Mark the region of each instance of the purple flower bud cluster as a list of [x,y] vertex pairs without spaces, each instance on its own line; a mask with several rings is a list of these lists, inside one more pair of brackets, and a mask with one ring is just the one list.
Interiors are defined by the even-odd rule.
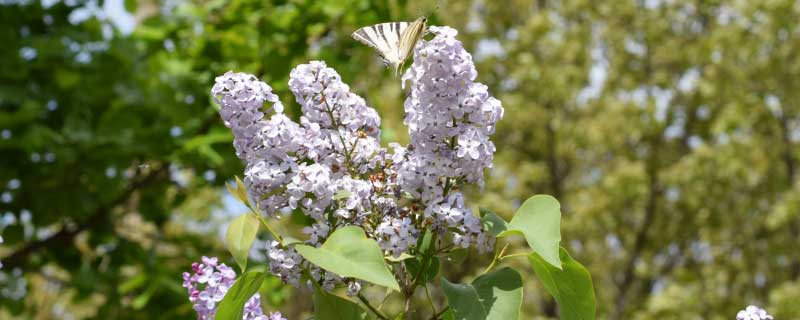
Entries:
[[[192,273],[186,272],[183,273],[183,287],[187,289],[189,297],[194,309],[197,313],[199,320],[214,319],[218,304],[224,297],[227,292],[234,283],[236,278],[236,274],[234,270],[223,263],[218,263],[218,259],[214,257],[203,257],[200,263],[196,262],[192,264]],[[242,320],[285,320],[279,312],[270,313],[269,316],[264,315],[260,303],[260,295],[257,293],[248,300],[244,307]]]
[[[289,86],[303,113],[296,123],[282,113],[283,108],[269,86],[250,75],[230,72],[217,78],[211,94],[221,106],[220,115],[233,134],[237,155],[246,162],[244,180],[250,198],[264,214],[274,217],[291,210],[302,212],[316,222],[302,230],[308,237],[307,243],[319,246],[337,228],[347,225],[361,226],[387,253],[397,256],[413,250],[421,233],[428,227],[442,233],[452,230],[454,244],[463,247],[475,246],[483,252],[492,248],[495,239],[482,229],[480,221],[465,204],[464,196],[458,189],[465,184],[483,184],[483,171],[491,167],[495,148],[489,138],[503,114],[503,108],[498,100],[490,96],[485,85],[473,81],[477,74],[470,55],[456,38],[456,30],[446,27],[431,27],[434,39],[418,43],[413,64],[402,79],[411,83],[410,95],[405,102],[406,119],[412,141],[407,147],[391,142],[388,149],[380,146],[380,115],[346,85],[337,72],[319,60],[300,65],[291,71]],[[351,293],[360,291],[360,283],[311,266],[291,248],[272,241],[267,250],[270,271],[287,283],[299,286],[301,271],[305,268],[327,290],[343,283]]]

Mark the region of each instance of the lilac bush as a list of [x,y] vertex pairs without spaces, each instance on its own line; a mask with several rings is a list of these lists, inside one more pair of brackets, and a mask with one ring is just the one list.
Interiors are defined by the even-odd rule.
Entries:
[[[269,233],[266,250],[267,264],[264,272],[250,269],[237,281],[233,270],[211,258],[193,266],[194,274],[185,273],[185,285],[201,320],[214,316],[218,307],[228,317],[237,317],[240,309],[244,319],[263,319],[256,290],[265,271],[294,287],[307,286],[314,291],[314,309],[363,310],[380,319],[391,319],[360,292],[365,285],[379,285],[402,294],[407,316],[416,289],[433,281],[438,274],[440,257],[472,247],[481,253],[495,252],[491,263],[475,281],[485,281],[487,286],[503,286],[502,303],[483,306],[481,310],[518,317],[522,299],[521,275],[508,267],[489,273],[504,258],[518,256],[543,257],[546,278],[562,272],[578,283],[592,283],[587,270],[571,259],[561,258],[572,268],[563,270],[559,258],[559,203],[550,196],[535,196],[527,200],[509,223],[487,210],[473,213],[462,190],[467,184],[483,188],[485,171],[491,169],[496,148],[490,139],[504,112],[501,102],[490,94],[487,86],[475,81],[477,73],[471,56],[456,38],[457,30],[447,27],[430,27],[431,39],[418,41],[412,63],[400,81],[409,92],[403,107],[411,143],[404,146],[394,142],[381,143],[381,116],[344,82],[339,74],[322,61],[312,61],[293,68],[288,85],[302,113],[297,122],[283,114],[283,106],[269,85],[248,74],[229,72],[217,78],[211,91],[225,125],[233,131],[236,154],[245,164],[244,179],[228,189],[253,212],[238,217],[229,229],[228,246],[242,270],[246,270],[247,254],[261,226]],[[313,222],[303,228],[304,241],[274,233],[266,219],[278,219],[289,213],[306,215]],[[521,233],[538,253],[504,254],[509,245],[495,251],[497,239]],[[594,291],[579,290],[581,315],[594,315]],[[432,319],[442,319],[445,311],[459,319],[470,313],[467,303],[432,312]],[[449,282],[442,278],[443,290],[448,299],[468,299]],[[345,288],[348,297],[357,298],[360,304],[331,294],[338,288]],[[316,319],[328,319],[331,315],[317,312]]]
[[[317,222],[303,230],[309,237],[307,244],[320,245],[331,231],[345,225],[360,225],[386,252],[398,257],[415,245],[422,229],[431,228],[441,234],[451,231],[454,244],[464,248],[475,246],[482,252],[490,251],[495,239],[482,229],[480,220],[466,205],[460,186],[471,183],[482,185],[484,169],[491,168],[495,147],[489,139],[503,114],[502,103],[489,94],[486,86],[474,81],[477,74],[471,56],[455,38],[456,31],[448,27],[431,27],[434,39],[420,43],[413,62],[402,81],[411,83],[411,92],[405,103],[406,119],[412,143],[404,147],[392,142],[388,150],[380,145],[380,116],[361,97],[351,91],[336,71],[320,61],[299,65],[290,74],[289,86],[303,112],[297,124],[282,113],[283,108],[270,86],[251,75],[230,72],[217,78],[211,93],[221,107],[219,112],[226,125],[232,129],[237,155],[247,163],[244,180],[250,197],[265,215],[276,218],[289,209],[299,209]],[[269,270],[287,283],[297,286],[303,259],[289,248],[283,248],[275,241],[268,248]],[[328,288],[340,281],[339,277],[315,269]],[[266,115],[259,107],[265,103],[271,104]]]

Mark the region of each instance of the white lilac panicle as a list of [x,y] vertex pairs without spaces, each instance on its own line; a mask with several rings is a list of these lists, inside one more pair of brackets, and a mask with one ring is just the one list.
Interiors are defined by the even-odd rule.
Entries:
[[765,310],[757,306],[753,305],[748,305],[745,310],[742,310],[737,313],[736,318],[738,320],[774,320],[773,316],[769,315]]
[[503,109],[500,101],[489,94],[487,86],[473,81],[477,75],[471,56],[455,38],[458,32],[450,27],[434,27],[429,28],[435,36],[431,41],[422,41],[415,51],[414,62],[403,77],[403,84],[410,80],[411,92],[405,103],[406,116],[404,122],[408,125],[411,143],[405,152],[405,159],[399,164],[400,182],[403,190],[421,198],[427,205],[426,216],[436,218],[440,226],[458,226],[462,233],[454,239],[463,246],[473,243],[484,249],[490,249],[494,239],[483,233],[479,220],[463,205],[463,196],[458,193],[447,194],[461,183],[474,183],[483,186],[483,169],[491,168],[495,146],[488,138],[494,133],[496,124],[503,116]]
[[[200,263],[196,262],[192,264],[192,273],[186,272],[183,273],[183,287],[187,289],[189,297],[194,309],[197,313],[199,320],[213,320],[216,312],[218,304],[224,297],[227,292],[234,283],[236,278],[236,274],[234,270],[223,263],[218,263],[218,259],[214,257],[203,257]],[[257,293],[246,302],[244,310],[243,320],[267,320],[260,306],[260,295]]]
[[[455,38],[457,30],[447,27],[430,27],[431,32],[436,36],[430,41],[424,41],[419,44],[414,56],[414,62],[403,77],[403,83],[411,80],[411,92],[405,103],[406,116],[404,121],[408,126],[411,140],[409,164],[423,175],[421,180],[414,181],[423,185],[409,185],[404,187],[426,190],[432,195],[422,194],[423,199],[436,199],[441,195],[447,179],[482,185],[484,168],[491,168],[495,147],[488,137],[494,133],[496,122],[503,117],[503,109],[500,101],[490,95],[487,86],[473,81],[477,75],[471,56]],[[421,170],[420,165],[432,166],[436,169]]]
[[[274,192],[285,184],[291,177],[292,170],[296,165],[292,154],[297,152],[300,136],[300,127],[283,114],[283,106],[269,85],[248,74],[228,72],[216,78],[211,94],[220,107],[219,113],[225,124],[234,133],[234,145],[237,156],[247,163],[244,180],[250,196],[257,202],[264,213],[273,216],[282,208],[286,206],[287,198]],[[269,119],[265,119],[263,107],[266,102],[272,103],[268,111],[276,112]]]
[[283,107],[277,95],[273,94],[270,86],[260,81],[252,75],[243,73],[234,73],[230,71],[216,78],[216,82],[211,91],[212,96],[220,106],[219,112],[226,126],[232,129],[234,136],[234,146],[239,157],[247,162],[256,155],[254,151],[262,149],[257,137],[265,125],[263,122],[264,114],[261,109],[266,101],[273,104],[271,109],[278,113],[283,112]]

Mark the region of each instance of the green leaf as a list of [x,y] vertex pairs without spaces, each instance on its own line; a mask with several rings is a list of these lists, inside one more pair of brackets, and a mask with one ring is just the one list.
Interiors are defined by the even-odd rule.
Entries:
[[540,280],[545,288],[555,299],[559,306],[562,319],[572,320],[573,319],[595,319],[596,300],[591,275],[587,269],[578,262],[572,258],[564,248],[560,248],[560,258],[563,269],[554,268],[551,264],[547,263],[541,256],[535,253],[528,257],[537,276]]
[[243,203],[248,204],[249,204],[249,200],[247,195],[247,191],[245,186],[242,180],[237,176],[235,176],[235,179],[237,187],[236,192],[237,190],[237,196]]
[[334,231],[321,247],[317,248],[306,245],[296,244],[295,248],[299,254],[312,263],[324,269],[346,277],[352,277],[383,286],[399,291],[399,286],[384,260],[382,251],[374,240],[367,238],[363,230],[355,226],[347,226]]
[[429,230],[431,229],[426,229],[424,233],[423,232],[423,236],[418,239],[417,247],[417,251],[420,253],[427,253],[431,245],[433,238],[433,233]]
[[286,246],[287,246],[300,243],[304,242],[296,238],[289,236],[284,236],[282,237],[283,245]]
[[468,284],[453,284],[443,277],[441,282],[443,291],[448,301],[450,308],[453,312],[454,318],[459,320],[464,319],[476,319],[474,320],[486,319],[486,312],[480,301],[479,297],[475,288]]
[[560,205],[556,199],[547,195],[537,195],[527,199],[516,212],[510,223],[507,224],[507,230],[503,231],[496,236],[503,237],[513,234],[519,234],[523,235],[529,246],[547,262],[560,269],[561,267],[559,256],[559,244],[561,239],[560,230],[560,220],[561,216]]
[[504,268],[477,278],[471,284],[453,284],[442,278],[443,290],[447,298],[454,320],[478,320],[488,319],[493,320],[518,319],[522,302],[523,293],[521,276],[514,269]]
[[507,222],[493,212],[487,212],[481,219],[482,225],[485,230],[489,231],[492,235],[496,236],[500,234],[508,229]]
[[387,260],[393,262],[398,262],[406,260],[414,257],[416,256],[412,255],[406,253],[402,253],[397,257],[392,256],[394,255],[390,255],[384,258]]
[[358,304],[351,301],[332,294],[327,293],[316,289],[313,296],[314,314],[315,319],[320,320],[361,320],[361,315],[363,311]]
[[228,227],[226,234],[226,246],[243,272],[246,268],[249,252],[252,245],[256,237],[259,227],[259,220],[251,213],[240,215],[240,216],[233,220]]
[[[428,263],[424,270],[420,275],[419,283],[425,283],[430,281],[435,278],[439,271],[440,267],[440,263],[439,258],[435,257],[431,257],[428,261]],[[422,261],[422,256],[421,258],[406,260],[405,265],[412,276],[416,276],[419,272]]]
[[240,180],[238,176],[235,179],[235,187],[226,182],[226,187],[229,193],[230,193],[238,200],[243,204],[249,207],[249,200],[247,194],[246,188],[241,180]]
[[503,268],[475,279],[471,285],[475,288],[487,313],[487,319],[518,319],[522,302],[523,295],[522,280],[518,272],[510,268]]
[[220,303],[214,319],[226,320],[231,319],[242,319],[244,304],[258,291],[265,276],[264,272],[247,272],[240,277],[228,291]]

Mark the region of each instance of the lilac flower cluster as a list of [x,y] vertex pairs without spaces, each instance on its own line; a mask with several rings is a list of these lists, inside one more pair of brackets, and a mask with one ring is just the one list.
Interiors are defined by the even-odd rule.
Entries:
[[474,81],[477,75],[471,56],[455,38],[457,31],[449,27],[430,27],[431,32],[436,35],[431,41],[425,42],[416,49],[414,56],[414,62],[403,77],[403,83],[411,80],[411,93],[405,103],[406,116],[404,123],[408,125],[411,142],[398,170],[403,190],[427,202],[424,216],[435,219],[440,226],[458,228],[461,232],[453,240],[465,248],[472,244],[483,250],[490,250],[494,240],[482,231],[480,220],[465,206],[463,196],[460,192],[450,192],[463,183],[475,183],[482,186],[484,168],[491,168],[495,146],[488,138],[494,133],[496,123],[503,117],[503,109],[500,101],[490,95],[486,85]]
[[[294,122],[282,113],[283,107],[270,87],[251,75],[229,72],[217,78],[211,94],[220,106],[220,115],[233,134],[237,156],[246,162],[244,181],[251,201],[264,214],[273,217],[292,210],[301,212],[316,221],[304,229],[309,244],[320,246],[331,232],[345,225],[359,225],[388,253],[397,256],[413,249],[422,231],[431,229],[442,234],[452,230],[454,244],[464,247],[475,246],[481,251],[491,250],[495,239],[482,229],[480,221],[466,205],[460,187],[465,184],[483,184],[483,171],[491,167],[495,148],[489,138],[494,132],[496,122],[502,118],[503,108],[498,100],[490,96],[485,85],[473,81],[477,74],[470,55],[457,39],[455,29],[431,27],[434,39],[418,43],[413,64],[403,78],[403,83],[411,81],[411,92],[405,103],[406,119],[412,143],[405,147],[392,142],[387,149],[380,145],[380,116],[361,97],[351,91],[335,70],[318,61],[300,65],[291,71],[289,86],[302,112],[299,122]],[[328,290],[342,283],[355,295],[362,285],[356,281],[326,272],[308,263],[289,246],[270,241],[267,251],[270,271],[286,283],[299,286],[301,271],[305,269]],[[265,112],[261,106],[270,104]]]
[[773,316],[769,315],[765,310],[757,306],[750,305],[744,310],[742,310],[737,313],[736,318],[738,320],[774,320]]
[[[236,278],[236,274],[234,270],[223,263],[219,263],[217,258],[202,257],[202,262],[192,264],[192,273],[186,272],[183,273],[183,287],[187,289],[194,309],[197,313],[199,320],[213,319],[217,309],[217,305],[224,297],[227,292],[234,283]],[[285,320],[278,311],[271,313],[268,316],[264,314],[261,308],[260,295],[257,293],[247,301],[244,307],[242,320]]]

